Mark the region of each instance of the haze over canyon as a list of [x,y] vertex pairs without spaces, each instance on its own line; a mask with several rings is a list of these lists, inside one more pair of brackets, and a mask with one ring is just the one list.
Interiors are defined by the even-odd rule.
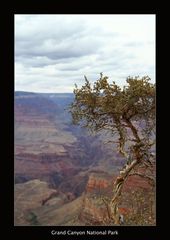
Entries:
[[[102,198],[105,197],[110,198],[112,194],[112,184],[118,173],[125,161],[121,155],[117,153],[116,148],[113,144],[108,142],[111,137],[104,131],[100,134],[92,134],[86,129],[72,124],[71,117],[68,111],[68,106],[73,100],[73,94],[69,93],[34,93],[17,91],[15,95],[15,187],[14,191],[15,195],[15,216],[14,223],[16,226],[31,225],[42,226],[83,225],[107,225],[106,218],[107,210]],[[130,225],[151,225],[155,224],[155,210],[154,192],[147,181],[137,176],[130,176],[125,185],[121,208],[122,214],[126,216],[125,224]],[[135,202],[131,201],[132,198],[136,198]]]

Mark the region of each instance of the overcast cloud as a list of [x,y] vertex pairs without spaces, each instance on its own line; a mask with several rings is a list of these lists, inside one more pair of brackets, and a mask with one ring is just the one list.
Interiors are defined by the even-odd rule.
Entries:
[[100,71],[109,77],[110,81],[114,81],[122,86],[124,85],[128,76],[141,76],[148,75],[155,83],[155,15],[56,15],[23,15],[15,14],[15,90],[31,91],[36,92],[72,92],[76,82],[80,87],[84,81],[84,74],[89,80],[94,81],[98,79]]

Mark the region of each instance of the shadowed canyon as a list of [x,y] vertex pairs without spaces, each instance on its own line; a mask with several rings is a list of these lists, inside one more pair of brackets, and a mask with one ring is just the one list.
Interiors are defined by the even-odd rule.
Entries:
[[[73,94],[65,93],[39,93],[15,92],[15,140],[14,173],[15,177],[14,194],[15,199],[14,206],[14,226],[62,226],[106,225],[111,224],[106,221],[107,209],[101,197],[105,196],[109,199],[112,195],[112,186],[113,182],[124,163],[125,159],[116,151],[116,147],[107,143],[110,137],[107,133],[95,134],[89,133],[87,129],[76,126],[72,124],[71,117],[68,111],[68,106],[73,100]],[[125,224],[130,225],[151,225],[155,224],[155,211],[154,191],[146,181],[137,176],[130,176],[124,187],[124,192],[120,209],[125,217]],[[133,197],[137,201],[132,201]]]

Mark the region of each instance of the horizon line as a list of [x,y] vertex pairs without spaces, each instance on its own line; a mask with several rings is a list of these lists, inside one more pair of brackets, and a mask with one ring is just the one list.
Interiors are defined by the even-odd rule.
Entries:
[[56,94],[54,93],[61,94],[75,94],[72,92],[40,92],[30,91],[18,90],[14,90],[14,92],[20,92],[33,93],[37,93],[50,94]]

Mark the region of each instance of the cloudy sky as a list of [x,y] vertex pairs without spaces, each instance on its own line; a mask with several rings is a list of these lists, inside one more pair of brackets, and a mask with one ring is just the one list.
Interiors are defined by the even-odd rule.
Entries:
[[25,15],[15,14],[15,90],[39,92],[72,92],[76,82],[79,87],[84,83],[84,74],[92,82],[98,79],[100,71],[109,77],[110,81],[114,81],[122,86],[124,85],[128,76],[140,76],[149,75],[153,83],[155,80],[155,15],[75,15]]

